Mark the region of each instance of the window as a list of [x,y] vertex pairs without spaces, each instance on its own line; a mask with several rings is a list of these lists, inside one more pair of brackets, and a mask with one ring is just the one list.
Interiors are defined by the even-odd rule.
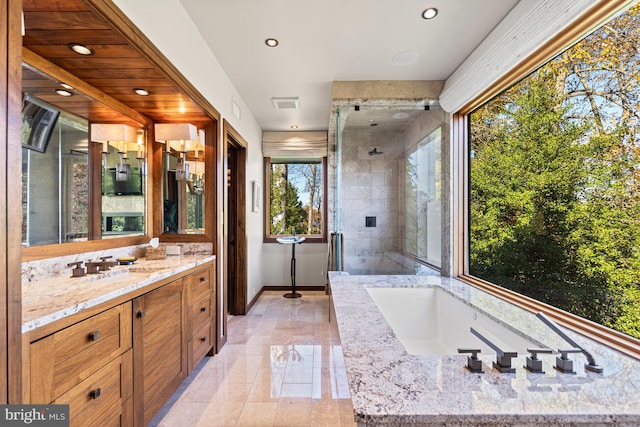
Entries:
[[640,151],[639,79],[640,75],[640,5],[635,5],[521,81],[470,114],[469,274],[504,287],[640,339]]
[[324,198],[326,177],[326,158],[304,159],[293,160],[289,159],[265,158],[265,170],[267,175],[264,181],[269,184],[266,194],[267,199],[265,213],[265,225],[266,241],[271,241],[279,236],[295,234],[305,236],[309,242],[319,241],[326,242],[326,214]]

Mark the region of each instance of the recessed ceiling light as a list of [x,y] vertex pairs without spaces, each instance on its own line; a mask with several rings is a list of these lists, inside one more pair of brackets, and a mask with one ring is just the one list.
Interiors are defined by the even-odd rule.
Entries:
[[274,47],[278,46],[279,43],[277,39],[273,38],[268,38],[265,40],[265,44],[270,47]]
[[55,89],[55,91],[58,95],[62,96],[67,97],[73,96],[73,93],[67,90],[63,89]]
[[422,13],[422,18],[427,20],[432,19],[436,17],[438,13],[438,9],[432,7],[425,9]]
[[65,83],[60,83],[60,84],[63,88],[68,90],[72,90],[74,88],[70,85]]
[[133,91],[138,95],[142,96],[146,96],[150,95],[150,92],[148,90],[141,88],[134,88]]
[[76,43],[69,43],[68,46],[72,51],[78,54],[86,56],[90,56],[94,54],[94,53],[93,49],[84,45]]
[[298,125],[291,125],[290,128],[293,129],[298,129]]
[[406,51],[395,54],[392,59],[393,64],[399,66],[408,65],[416,62],[419,57],[419,53],[415,51]]

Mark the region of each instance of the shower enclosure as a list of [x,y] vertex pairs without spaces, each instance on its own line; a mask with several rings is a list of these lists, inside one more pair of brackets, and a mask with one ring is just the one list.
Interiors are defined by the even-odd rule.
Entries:
[[423,102],[405,103],[387,101],[334,104],[333,119],[335,149],[330,152],[329,161],[330,209],[329,213],[330,229],[341,235],[342,239],[332,239],[340,245],[332,248],[338,269],[354,274],[439,274],[441,259],[443,188],[443,169],[442,154],[443,142],[448,140],[448,129],[445,112],[436,105]]

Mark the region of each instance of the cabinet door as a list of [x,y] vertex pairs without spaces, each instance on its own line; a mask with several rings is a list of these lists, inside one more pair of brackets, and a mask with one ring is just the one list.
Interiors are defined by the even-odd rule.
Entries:
[[135,299],[133,304],[134,322],[134,389],[136,426],[146,426],[185,378],[187,370],[187,358],[185,329],[184,296],[183,282],[178,280]]

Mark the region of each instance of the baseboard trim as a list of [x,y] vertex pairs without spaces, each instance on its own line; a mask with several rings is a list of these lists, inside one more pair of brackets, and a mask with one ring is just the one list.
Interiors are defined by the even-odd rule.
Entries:
[[[305,291],[324,291],[325,287],[323,286],[296,286],[296,291],[304,292]],[[291,291],[291,286],[264,286],[260,293],[264,291]]]

